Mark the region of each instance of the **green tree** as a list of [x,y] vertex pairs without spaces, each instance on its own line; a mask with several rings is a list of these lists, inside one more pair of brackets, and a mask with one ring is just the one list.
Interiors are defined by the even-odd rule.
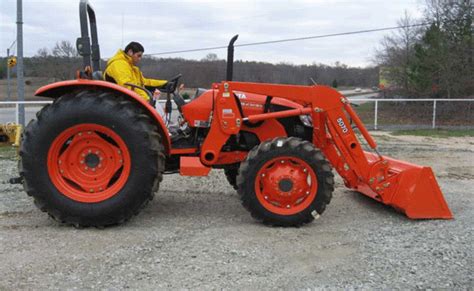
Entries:
[[474,74],[472,60],[473,49],[472,36],[472,9],[470,1],[438,1],[432,0],[427,3],[425,14],[426,21],[433,23],[426,30],[419,42],[415,47],[415,59],[411,67],[411,74],[410,79],[419,92],[425,95],[429,94],[449,98],[465,96],[473,93],[472,77]]
[[337,79],[334,79],[332,83],[332,87],[335,88],[339,87],[338,86],[338,84]]
[[427,0],[423,22],[431,25],[416,29],[407,26],[418,22],[411,20],[406,14],[399,24],[403,26],[396,34],[386,37],[382,43],[382,48],[377,55],[377,63],[387,69],[387,79],[405,94],[409,95],[424,96],[430,95],[451,98],[467,96],[474,93],[474,83],[472,77],[474,73],[473,54],[474,50],[473,45],[472,4],[470,0],[454,0],[450,1],[436,0]]

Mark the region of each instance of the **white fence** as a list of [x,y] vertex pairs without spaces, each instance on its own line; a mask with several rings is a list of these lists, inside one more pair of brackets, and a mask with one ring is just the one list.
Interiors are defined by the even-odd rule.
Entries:
[[[435,129],[438,127],[437,122],[437,105],[441,102],[453,103],[456,102],[466,102],[473,110],[468,110],[466,114],[471,116],[465,116],[465,119],[470,120],[469,124],[465,124],[465,127],[470,128],[474,128],[474,103],[474,99],[385,99],[355,98],[349,98],[351,103],[359,104],[374,103],[373,118],[373,127],[375,130],[379,129],[379,121],[380,115],[379,104],[390,102],[402,102],[406,103],[417,102],[427,102],[432,103],[431,118],[431,128]],[[35,113],[40,110],[42,106],[52,103],[52,101],[25,101],[21,102],[17,101],[5,101],[0,103],[0,123],[14,122],[8,119],[9,114],[5,111],[14,111],[14,121],[18,124],[19,114],[19,109],[20,105],[31,106],[25,117],[25,124],[34,117]],[[164,100],[160,100],[160,103],[164,103]],[[356,106],[355,110],[358,111]],[[369,124],[365,123],[368,127]]]
[[[474,105],[474,99],[420,99],[369,99],[365,98],[361,99],[355,98],[349,98],[350,102],[357,104],[370,102],[374,103],[373,127],[376,131],[379,127],[379,103],[384,102],[386,103],[391,102],[402,102],[406,103],[417,102],[427,102],[432,103],[431,120],[431,128],[433,129],[437,128],[437,105],[441,102],[451,103],[458,102],[466,102],[471,104],[469,105]],[[474,108],[470,111],[464,114],[467,114],[471,116],[465,116],[465,118],[473,122],[464,126],[467,127],[474,127]]]

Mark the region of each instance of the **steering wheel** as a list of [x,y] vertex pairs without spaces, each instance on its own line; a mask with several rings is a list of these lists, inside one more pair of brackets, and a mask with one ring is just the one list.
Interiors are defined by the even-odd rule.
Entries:
[[177,107],[180,113],[181,111],[181,107],[185,105],[186,103],[183,97],[177,91],[178,86],[179,84],[179,80],[182,76],[182,74],[177,74],[177,75],[170,79],[168,81],[166,88],[166,93],[168,93],[172,94],[173,100],[177,106]]
[[168,80],[167,81],[166,85],[162,88],[160,88],[160,91],[164,93],[171,93],[175,92],[178,86],[179,82],[179,80],[182,76],[182,74],[179,74]]

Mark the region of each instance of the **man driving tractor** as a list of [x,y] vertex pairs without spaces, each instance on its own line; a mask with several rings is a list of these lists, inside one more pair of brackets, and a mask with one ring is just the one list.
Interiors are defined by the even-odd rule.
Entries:
[[[147,101],[150,101],[150,98],[145,91],[125,85],[128,83],[142,87],[148,87],[161,88],[167,85],[167,81],[163,80],[151,79],[145,78],[137,65],[140,62],[144,52],[144,48],[139,42],[130,42],[123,51],[120,49],[113,57],[108,60],[106,68],[104,72],[104,79],[134,91]],[[160,92],[155,90],[154,97]]]

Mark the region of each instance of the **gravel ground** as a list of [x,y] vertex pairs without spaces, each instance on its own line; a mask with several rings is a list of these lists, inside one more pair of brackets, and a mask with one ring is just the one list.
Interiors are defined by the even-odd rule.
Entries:
[[[181,289],[185,288],[212,289],[297,289],[310,288],[413,289],[418,288],[473,289],[474,159],[474,138],[437,138],[394,136],[378,132],[376,136],[382,153],[415,163],[432,166],[442,190],[456,219],[448,221],[442,220],[412,221],[391,209],[359,194],[346,190],[339,179],[332,203],[318,220],[302,228],[283,228],[267,227],[255,222],[241,205],[235,191],[227,184],[223,171],[214,171],[206,178],[187,178],[174,175],[166,176],[156,197],[144,211],[124,225],[105,229],[76,229],[58,224],[37,209],[19,185],[0,184],[0,289],[125,289]],[[0,181],[16,175],[16,162],[11,157],[13,152],[2,149],[0,153]]]

